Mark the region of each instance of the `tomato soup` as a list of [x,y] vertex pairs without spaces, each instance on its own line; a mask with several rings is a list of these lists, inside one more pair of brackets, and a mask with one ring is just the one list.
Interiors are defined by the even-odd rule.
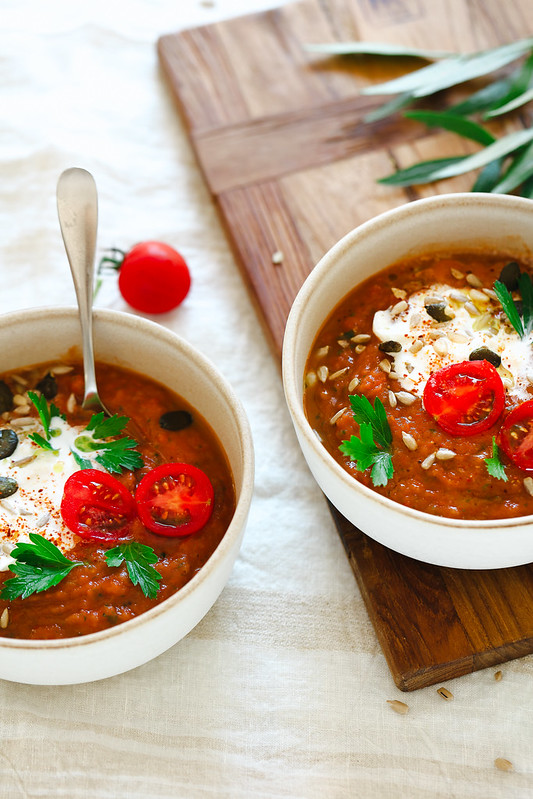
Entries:
[[356,287],[336,308],[317,335],[305,369],[304,406],[309,423],[331,456],[359,482],[397,502],[431,514],[460,519],[497,519],[533,514],[533,358],[532,354],[533,298],[530,263],[518,263],[504,254],[475,252],[434,254],[402,260]]
[[[231,470],[215,433],[194,408],[164,386],[131,371],[103,363],[97,363],[98,390],[113,414],[128,419],[123,431],[106,437],[108,431],[95,425],[95,415],[81,408],[83,393],[82,367],[80,363],[44,364],[0,376],[0,457],[1,565],[0,635],[11,638],[42,639],[75,637],[103,630],[138,616],[177,592],[202,568],[221,541],[234,513],[236,500]],[[54,585],[12,598],[4,592],[16,575],[10,566],[20,544],[32,540],[31,533],[50,542],[68,561],[65,575]],[[35,492],[23,495],[23,482],[30,470],[42,478],[43,463],[49,463],[49,478]],[[36,577],[19,568],[15,578],[29,583]],[[83,484],[83,475],[95,475],[97,480],[90,482],[91,496]],[[136,491],[144,480],[145,486],[143,497]],[[34,447],[28,456],[22,445]],[[9,442],[19,440],[15,452]],[[117,546],[117,558],[108,555]]]

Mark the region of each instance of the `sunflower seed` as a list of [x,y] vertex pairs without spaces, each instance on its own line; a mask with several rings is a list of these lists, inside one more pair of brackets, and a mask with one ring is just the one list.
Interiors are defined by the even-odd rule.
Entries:
[[0,617],[0,628],[5,629],[7,628],[9,621],[9,611],[7,607],[5,607]]
[[342,376],[348,371],[349,367],[347,366],[329,375],[329,380],[335,380]]
[[440,696],[446,700],[451,700],[453,699],[453,695],[447,688],[443,687],[438,687],[437,692]]
[[404,405],[408,406],[414,403],[416,399],[416,396],[406,391],[400,391],[396,392],[396,396],[399,402]]
[[451,331],[447,333],[449,340],[455,343],[468,343],[469,339],[468,335],[462,331]]
[[[317,380],[317,376],[315,372],[312,371],[306,374],[305,383],[306,387],[311,387],[315,385],[316,385]],[[68,402],[67,405],[68,407]]]
[[405,300],[401,300],[392,307],[390,312],[391,316],[397,316],[408,308],[408,304]]
[[320,382],[325,383],[328,377],[329,371],[328,367],[323,365],[317,369],[317,376]]
[[54,375],[60,375],[70,373],[74,368],[73,366],[64,364],[58,364],[50,368],[50,373]]
[[348,410],[345,406],[345,408],[342,408],[334,414],[334,415],[329,421],[330,425],[335,425],[336,421]]
[[407,295],[407,293],[405,290],[393,287],[391,290],[394,296],[399,299],[405,299]]
[[339,339],[338,338],[337,343],[340,347],[344,349],[348,347],[349,346],[349,342],[345,339]]
[[393,711],[399,714],[404,715],[409,712],[409,706],[405,703],[401,701],[397,700],[386,700],[389,705]]
[[401,381],[401,385],[402,389],[408,392],[410,392],[414,389],[415,385],[415,383],[411,378],[407,377]]
[[384,372],[388,374],[391,372],[392,366],[390,361],[386,359],[382,359],[379,364],[379,368]]
[[421,464],[421,468],[425,470],[428,470],[433,464],[435,460],[435,453],[431,453],[431,454],[427,456]]
[[360,382],[359,378],[358,377],[354,377],[350,382],[348,386],[348,392],[351,393],[356,389]]
[[531,477],[527,477],[523,479],[523,484],[527,492],[532,496],[533,496],[533,478]]
[[372,337],[368,334],[357,334],[350,340],[354,343],[364,343],[368,342],[371,338]]
[[456,268],[452,267],[450,271],[453,277],[459,280],[463,279],[465,276],[464,272]]
[[[67,401],[67,411],[70,413],[74,413],[77,404],[75,394],[71,393]],[[315,383],[316,381],[316,375],[317,374],[313,373],[315,378]]]
[[476,288],[482,288],[483,284],[481,280],[474,274],[470,273],[466,275],[466,280],[469,285]]
[[410,434],[402,430],[402,439],[405,445],[408,449],[412,451],[416,450],[418,445],[416,439]]
[[409,351],[414,354],[418,353],[422,348],[423,348],[424,344],[422,340],[418,339],[417,340],[413,342],[411,346],[409,347]]
[[327,345],[322,347],[317,350],[316,355],[318,358],[322,358],[326,356],[328,354],[329,350],[329,345]]
[[468,296],[462,292],[461,292],[457,290],[452,290],[449,294],[449,299],[451,299],[455,301],[460,303],[464,303],[468,301]]
[[388,398],[389,404],[391,408],[396,408],[397,406],[397,400],[396,396],[393,391],[389,390],[388,394]]
[[440,448],[435,452],[435,457],[439,460],[449,460],[455,457],[456,453],[450,449],[444,448]]
[[473,302],[469,301],[465,303],[464,307],[468,312],[471,316],[479,316],[480,312],[474,304]]
[[489,302],[489,298],[484,292],[474,288],[470,291],[470,296],[472,300],[478,301],[482,303],[486,303]]
[[362,344],[358,344],[355,348],[355,352],[358,354],[360,354],[366,349],[366,345]]
[[495,758],[494,764],[498,770],[509,772],[514,770],[513,764],[508,759],[504,758]]
[[435,351],[438,355],[445,356],[448,352],[448,343],[447,338],[443,337],[439,338],[433,342],[433,347]]
[[487,288],[483,288],[482,291],[490,298],[498,301],[498,297],[496,293],[493,289]]
[[410,317],[409,322],[409,326],[411,329],[416,326],[420,324],[422,320],[422,316],[418,313],[413,313]]

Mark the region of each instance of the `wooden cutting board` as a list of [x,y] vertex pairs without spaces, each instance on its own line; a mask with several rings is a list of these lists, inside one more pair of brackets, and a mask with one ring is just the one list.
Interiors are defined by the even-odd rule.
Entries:
[[[395,117],[371,124],[362,121],[367,112],[384,101],[359,94],[362,87],[419,66],[420,62],[379,58],[328,58],[305,51],[305,43],[357,40],[393,42],[412,46],[468,52],[533,35],[530,0],[333,0],[307,0],[280,8],[162,37],[158,43],[159,59],[174,94],[201,169],[276,355],[280,356],[285,323],[293,298],[313,266],[338,239],[362,222],[383,211],[419,197],[471,188],[472,175],[414,189],[391,189],[375,183],[377,178],[421,159],[471,152],[475,148],[452,134],[428,132],[424,126]],[[423,687],[533,652],[533,566],[493,571],[465,571],[429,566],[398,554],[373,541],[330,508],[397,687],[405,691]],[[506,126],[532,125],[524,111]],[[275,263],[274,253],[282,253],[282,263]]]

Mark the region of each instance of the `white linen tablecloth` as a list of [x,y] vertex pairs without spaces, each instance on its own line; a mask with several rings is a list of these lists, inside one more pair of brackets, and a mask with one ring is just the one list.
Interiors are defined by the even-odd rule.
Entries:
[[[445,702],[433,687],[404,695],[395,687],[325,503],[300,454],[284,402],[279,373],[227,243],[157,61],[156,42],[161,34],[267,8],[267,0],[90,0],[3,0],[0,11],[1,61],[0,312],[49,304],[74,305],[75,299],[57,220],[54,191],[59,173],[69,166],[83,166],[95,174],[100,198],[99,252],[110,246],[127,247],[142,239],[160,239],[176,247],[188,261],[194,281],[190,294],[180,309],[156,319],[204,352],[231,382],[248,412],[256,448],[256,490],[243,547],[227,587],[208,615],[187,637],[159,658],[129,673],[92,684],[45,688],[0,681],[0,797],[62,797],[198,799],[202,797],[328,799],[340,797],[505,799],[533,797],[533,657],[504,664],[500,683],[491,668],[447,683],[455,698]],[[110,279],[98,295],[97,304],[131,313]],[[408,715],[394,714],[387,699],[408,702]],[[499,771],[493,763],[498,756],[512,761],[513,772]]]

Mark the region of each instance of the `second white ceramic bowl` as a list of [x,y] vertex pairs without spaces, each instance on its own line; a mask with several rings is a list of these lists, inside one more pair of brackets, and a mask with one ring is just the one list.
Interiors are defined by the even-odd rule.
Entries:
[[533,516],[493,521],[464,521],[440,517],[414,510],[383,497],[355,480],[329,454],[318,440],[306,418],[303,407],[303,385],[306,361],[318,331],[340,301],[359,283],[402,258],[430,251],[467,251],[481,248],[504,252],[517,258],[530,257],[533,250],[533,201],[512,196],[470,193],[434,196],[413,202],[379,216],[350,232],[327,253],[309,275],[295,300],[287,322],[283,348],[283,380],[287,403],[303,454],[320,488],[347,519],[372,538],[394,550],[422,561],[443,566],[471,569],[487,569],[515,566],[533,561]]
[[[207,613],[225,586],[240,548],[253,491],[254,461],[251,433],[243,408],[229,384],[207,359],[182,339],[161,326],[137,316],[113,311],[96,310],[94,322],[95,353],[98,359],[132,369],[164,384],[188,401],[209,423],[217,435],[227,456],[234,478],[237,502],[235,514],[223,539],[211,557],[198,573],[178,592],[146,613],[108,630],[80,637],[61,640],[19,640],[0,638],[0,678],[24,683],[57,685],[93,681],[125,672],[156,657],[185,636]],[[81,345],[77,310],[68,308],[42,308],[0,316],[0,372],[61,358],[72,347]]]

